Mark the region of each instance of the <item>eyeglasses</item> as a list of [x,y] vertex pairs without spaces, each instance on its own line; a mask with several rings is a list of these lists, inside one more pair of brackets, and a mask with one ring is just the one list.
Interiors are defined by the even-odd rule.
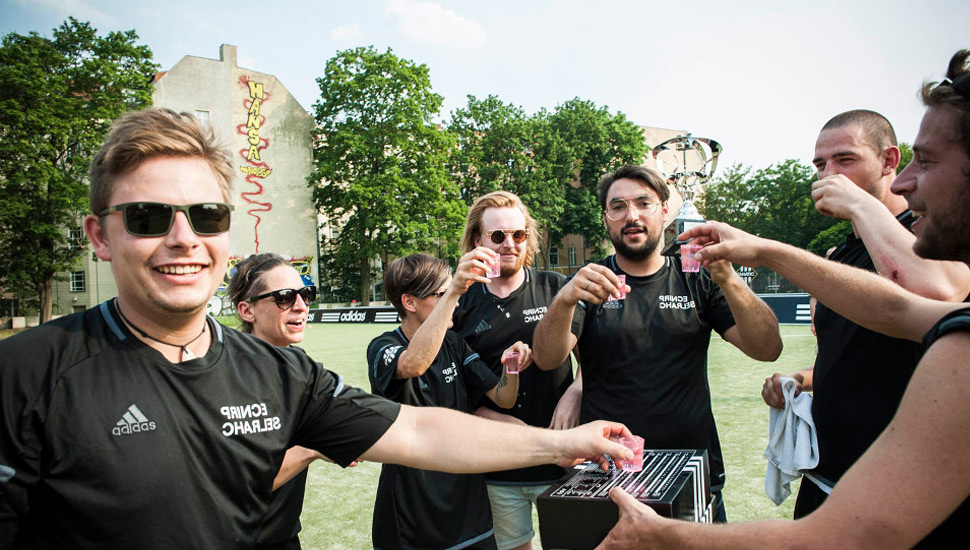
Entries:
[[610,201],[606,208],[606,215],[610,220],[617,221],[626,217],[631,207],[635,208],[637,212],[649,215],[655,213],[662,203],[651,202],[649,196],[641,196],[627,199],[621,198],[616,198]]
[[507,230],[498,229],[496,230],[484,231],[485,235],[490,238],[494,244],[501,244],[506,240],[506,236],[511,236],[514,243],[519,244],[525,241],[529,234],[529,229]]
[[272,296],[278,309],[285,310],[292,308],[295,304],[297,296],[300,296],[307,305],[316,300],[317,294],[316,286],[311,285],[298,289],[281,289],[263,294],[250,298],[244,301],[251,303]]
[[445,295],[447,291],[440,291],[429,294],[427,297],[435,297],[440,298]]
[[178,205],[150,202],[130,202],[112,206],[98,212],[97,216],[105,216],[112,212],[122,212],[126,231],[132,235],[142,237],[156,237],[168,234],[174,222],[176,212],[184,212],[192,229],[197,235],[208,236],[220,234],[229,230],[231,218],[230,214],[234,209],[233,205],[222,203],[200,203],[185,205]]

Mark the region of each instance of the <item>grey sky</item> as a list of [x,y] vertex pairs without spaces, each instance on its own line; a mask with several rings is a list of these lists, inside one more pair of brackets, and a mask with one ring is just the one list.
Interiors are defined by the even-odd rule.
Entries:
[[217,59],[220,43],[237,45],[240,66],[276,75],[308,110],[320,94],[314,80],[322,74],[326,60],[339,50],[360,45],[391,48],[400,56],[429,66],[434,89],[446,98],[442,118],[465,102],[465,96],[494,94],[531,112],[580,96],[623,113],[638,124],[685,130],[720,141],[725,149],[720,166],[739,162],[759,168],[791,157],[810,162],[818,129],[832,115],[851,108],[871,108],[891,119],[901,140],[912,142],[923,112],[915,94],[923,79],[940,80],[949,57],[959,48],[969,48],[970,3],[964,0],[905,2],[894,0],[855,2],[850,0],[718,2],[705,0],[691,2],[472,1],[359,0],[351,2],[276,1],[152,2],[102,0],[0,0],[0,33],[36,31],[46,36],[69,15],[91,22],[101,32],[134,28],[165,70],[187,54]]

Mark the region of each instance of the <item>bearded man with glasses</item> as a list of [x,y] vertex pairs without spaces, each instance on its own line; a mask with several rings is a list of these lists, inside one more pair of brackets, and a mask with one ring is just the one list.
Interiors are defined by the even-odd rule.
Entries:
[[[117,120],[91,168],[91,210],[83,225],[99,259],[110,261],[119,291],[118,298],[0,341],[0,548],[254,548],[285,450],[295,445],[318,451],[345,468],[357,458],[465,474],[547,463],[571,464],[577,459],[615,453],[628,459],[630,452],[609,438],[630,435],[623,425],[604,422],[576,428],[566,433],[502,425],[446,409],[409,407],[348,388],[338,378],[298,350],[283,348],[224,327],[205,314],[205,306],[223,279],[228,260],[232,169],[230,151],[214,145],[214,136],[189,115],[149,108]],[[313,289],[288,289],[251,298],[260,306],[286,307],[290,300],[312,300]]]
[[[662,256],[662,233],[668,209],[669,187],[657,171],[629,164],[599,179],[598,196],[606,229],[617,254],[583,268],[571,276],[536,329],[533,360],[542,365],[562,360],[576,346],[584,370],[580,421],[612,419],[626,423],[633,433],[645,439],[645,449],[705,449],[709,452],[711,487],[718,502],[714,521],[727,521],[720,493],[726,478],[707,380],[707,355],[712,329],[751,358],[773,362],[783,349],[777,321],[771,309],[750,290],[728,262],[716,263],[698,273],[683,273],[679,259]],[[628,294],[620,299],[624,285]]]
[[[531,265],[538,248],[538,225],[519,197],[506,191],[496,191],[477,198],[469,210],[462,241],[462,253],[483,253],[498,263],[500,274],[485,281],[474,282],[462,296],[453,316],[453,328],[496,374],[502,373],[501,357],[504,349],[518,341],[532,346],[534,328],[566,280],[561,274],[532,269]],[[571,361],[567,357],[553,364],[538,364],[520,374],[517,402],[512,409],[502,409],[487,399],[477,411],[477,415],[508,423],[558,429],[571,428],[577,424],[581,383],[578,375],[574,383]],[[532,506],[539,495],[565,472],[554,464],[494,472],[486,475],[498,550],[530,549],[535,533],[532,517]]]

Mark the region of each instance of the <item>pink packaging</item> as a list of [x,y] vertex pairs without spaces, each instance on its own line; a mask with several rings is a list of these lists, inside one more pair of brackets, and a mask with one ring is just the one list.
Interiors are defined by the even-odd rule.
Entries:
[[687,272],[696,273],[700,271],[701,264],[693,255],[704,247],[697,244],[686,244],[681,246],[681,257],[682,271]]
[[620,462],[620,466],[623,471],[638,472],[643,469],[643,460],[644,438],[634,435],[630,437],[621,437],[618,441],[633,452],[634,458],[628,461],[615,461]]
[[520,370],[519,367],[520,354],[517,352],[511,352],[507,357],[504,363],[505,365],[505,370],[507,374],[518,374]]

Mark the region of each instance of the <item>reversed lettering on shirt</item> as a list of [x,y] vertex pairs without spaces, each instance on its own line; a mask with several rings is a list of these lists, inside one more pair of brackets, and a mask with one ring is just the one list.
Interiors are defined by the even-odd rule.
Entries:
[[442,370],[442,373],[445,377],[445,383],[452,383],[458,376],[458,371],[457,367],[453,361],[450,366]]
[[523,318],[523,322],[527,324],[536,323],[542,319],[548,308],[544,306],[528,309],[522,311]]
[[222,425],[222,434],[227,437],[279,430],[282,422],[278,416],[271,416],[265,403],[255,403],[244,405],[222,406],[219,411],[228,421]]
[[695,302],[688,296],[662,295],[658,297],[659,309],[695,309]]

